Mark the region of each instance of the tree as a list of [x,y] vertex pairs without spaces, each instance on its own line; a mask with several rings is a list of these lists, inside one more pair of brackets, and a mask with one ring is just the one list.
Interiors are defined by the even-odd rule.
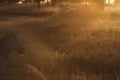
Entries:
[[54,8],[57,2],[57,0],[51,0],[52,5]]
[[36,3],[38,8],[40,8],[40,2],[45,0],[34,0]]
[[40,8],[40,0],[37,0],[38,8]]
[[4,2],[4,0],[0,0],[0,4],[3,4]]
[[49,0],[47,0],[47,7],[49,4]]
[[15,3],[19,1],[20,0],[0,0],[0,3],[3,4]]

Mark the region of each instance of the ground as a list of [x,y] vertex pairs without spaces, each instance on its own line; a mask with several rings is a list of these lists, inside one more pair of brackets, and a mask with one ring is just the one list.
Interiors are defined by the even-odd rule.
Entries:
[[6,78],[3,80],[10,80],[10,78],[14,80],[70,80],[119,80],[120,78],[120,64],[119,66],[120,58],[120,37],[119,39],[120,33],[119,22],[120,17],[119,10],[120,6],[119,5],[106,7],[106,8],[105,12],[96,12],[89,9],[85,10],[86,9],[82,6],[83,7],[79,9],[80,5],[70,5],[70,10],[68,6],[64,12],[64,6],[62,9],[59,7],[54,8],[48,7],[44,7],[44,5],[41,9],[37,9],[35,5],[34,4],[18,5],[14,4],[16,5],[12,5],[0,8],[0,30],[12,30],[16,32],[18,39],[19,37],[20,42],[25,50],[24,52],[24,56],[20,57],[15,52],[11,54],[11,64],[14,66],[9,67],[8,72],[6,73],[10,74],[11,72],[11,76],[5,75]]

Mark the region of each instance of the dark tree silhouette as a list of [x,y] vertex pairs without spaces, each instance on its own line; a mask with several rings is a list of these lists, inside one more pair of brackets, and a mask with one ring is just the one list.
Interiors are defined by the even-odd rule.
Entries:
[[3,4],[4,2],[4,0],[0,0],[0,4]]
[[37,4],[38,8],[40,8],[40,2],[45,0],[34,0]]
[[0,0],[0,4],[4,4],[15,3],[19,1],[20,0]]
[[49,1],[47,0],[47,7],[49,5]]
[[37,0],[38,8],[40,8],[40,0]]
[[51,0],[52,6],[55,7],[57,2],[57,0]]

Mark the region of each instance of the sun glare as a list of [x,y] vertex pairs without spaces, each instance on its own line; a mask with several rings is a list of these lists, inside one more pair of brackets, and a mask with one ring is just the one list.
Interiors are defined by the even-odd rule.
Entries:
[[115,0],[106,0],[106,4],[114,4]]
[[18,1],[18,4],[23,4],[23,2],[22,1]]
[[44,4],[51,1],[52,0],[45,0],[40,2],[42,3],[43,4]]

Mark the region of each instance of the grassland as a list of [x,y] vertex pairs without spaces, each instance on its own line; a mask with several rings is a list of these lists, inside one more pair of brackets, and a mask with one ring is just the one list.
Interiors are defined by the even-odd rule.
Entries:
[[[46,8],[42,8],[39,12],[35,7],[27,8],[30,6],[23,7],[22,5],[22,11],[20,6],[17,7],[19,8],[15,7],[11,8],[6,10],[7,9],[1,9],[0,14],[0,30],[4,30],[11,29],[17,32],[19,32],[20,36],[19,37],[26,50],[26,54],[24,58],[29,58],[27,59],[23,59],[23,63],[28,61],[28,63],[33,64],[41,71],[42,71],[48,80],[120,80],[120,36],[120,15],[117,13],[107,13],[107,12],[103,14],[97,15],[90,14],[89,16],[85,16],[89,14],[84,14],[79,11],[78,11],[76,16],[76,12],[70,13],[70,16],[68,12],[66,17],[64,14],[62,17],[58,16],[57,7],[56,9]],[[29,10],[33,10],[33,12],[29,12]]]

